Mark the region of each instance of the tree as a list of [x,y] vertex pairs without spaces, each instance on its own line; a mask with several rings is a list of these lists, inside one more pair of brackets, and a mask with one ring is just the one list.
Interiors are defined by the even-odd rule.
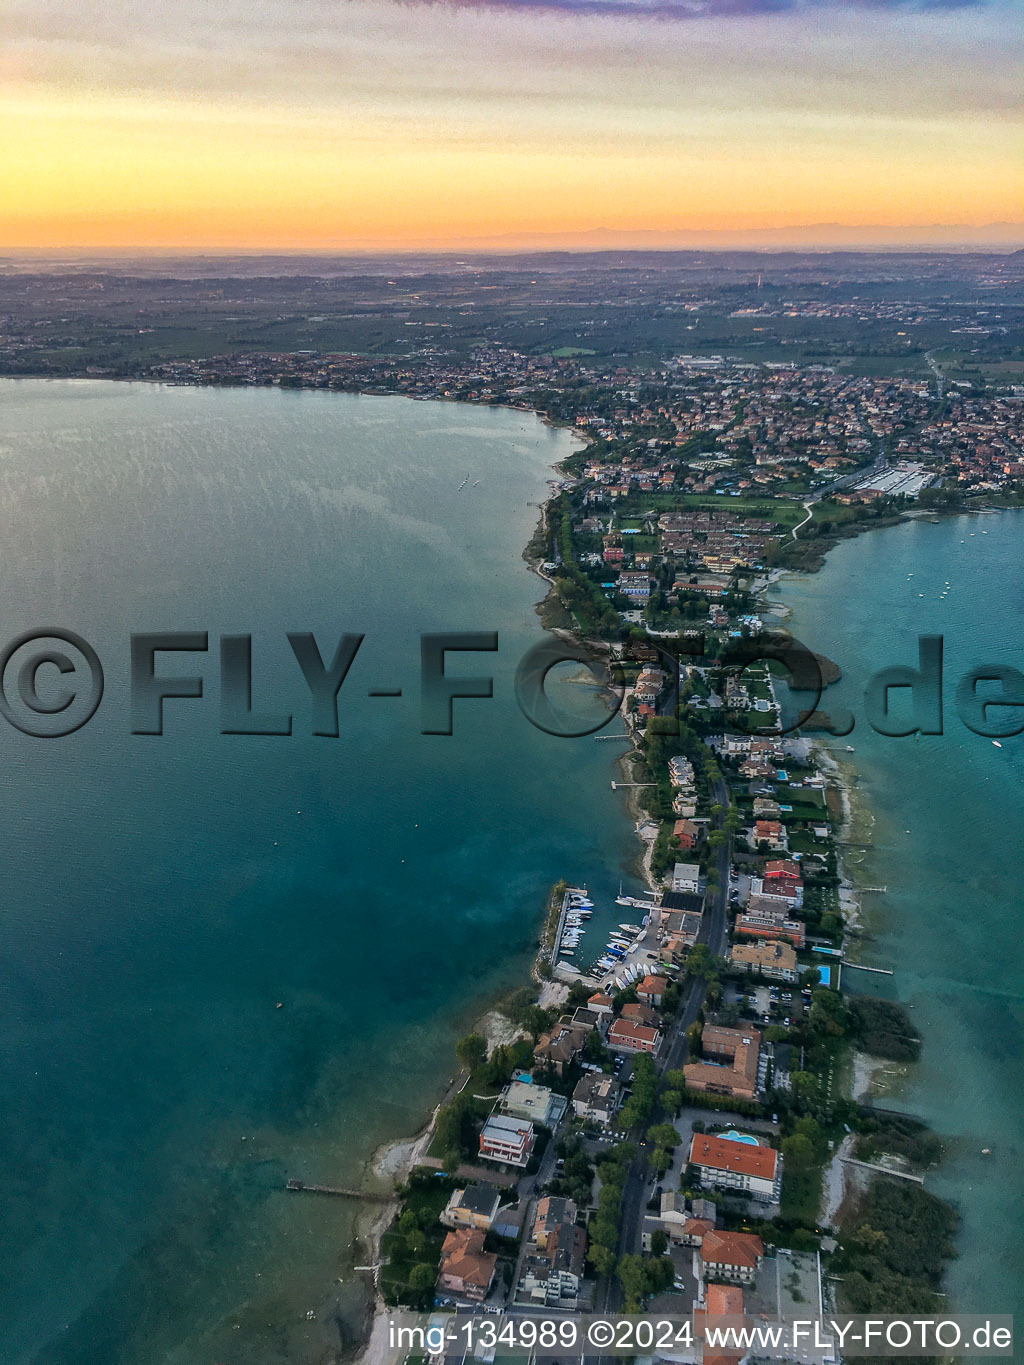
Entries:
[[473,1102],[472,1097],[463,1090],[439,1109],[435,1124],[435,1129],[437,1144],[441,1151],[446,1153],[453,1150],[459,1153],[469,1152],[473,1136],[472,1118]]
[[661,1147],[657,1147],[651,1155],[650,1163],[656,1174],[660,1177],[665,1175],[671,1165],[672,1158],[670,1152]]
[[600,1243],[592,1241],[588,1251],[587,1256],[598,1275],[605,1275],[611,1273],[615,1267],[616,1259],[614,1249]]
[[425,1240],[424,1233],[418,1228],[408,1231],[405,1238],[406,1244],[410,1251],[414,1254],[422,1250],[425,1244]]
[[809,1027],[816,1032],[835,1037],[844,1036],[847,1026],[847,1013],[839,993],[830,989],[823,988],[813,991],[811,1007],[808,1018]]
[[663,1106],[668,1113],[675,1115],[678,1113],[682,1105],[682,1095],[678,1090],[670,1089],[664,1092],[661,1098]]
[[433,1286],[436,1278],[436,1268],[426,1263],[418,1263],[412,1267],[409,1276],[409,1283],[411,1288],[418,1291],[425,1291]]
[[647,1135],[649,1140],[659,1147],[672,1149],[679,1145],[681,1138],[672,1124],[659,1124],[651,1127]]
[[634,1255],[625,1255],[620,1260],[617,1273],[622,1286],[625,1298],[624,1308],[626,1312],[641,1312],[644,1295],[648,1292],[648,1277],[647,1268],[642,1257]]
[[795,1133],[784,1139],[782,1146],[782,1152],[785,1163],[794,1170],[809,1169],[814,1163],[815,1154],[813,1144],[807,1136],[801,1133]]
[[802,1071],[794,1071],[789,1074],[791,1091],[798,1100],[808,1100],[817,1093],[819,1086],[818,1078],[812,1072]]
[[668,1238],[666,1233],[661,1229],[657,1229],[651,1235],[651,1255],[658,1257],[663,1256],[666,1252],[668,1248]]
[[471,1071],[484,1062],[487,1056],[487,1044],[485,1038],[476,1033],[472,1033],[460,1039],[456,1044],[455,1050],[458,1060],[462,1066]]

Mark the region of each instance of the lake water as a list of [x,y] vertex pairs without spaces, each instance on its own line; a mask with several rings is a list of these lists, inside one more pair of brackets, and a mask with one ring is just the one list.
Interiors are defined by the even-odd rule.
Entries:
[[[960,1259],[949,1270],[951,1304],[964,1312],[1020,1312],[1024,1307],[1024,1155],[1021,1059],[1024,1054],[1024,944],[1020,931],[1024,869],[1024,744],[1020,736],[1002,739],[1002,749],[964,727],[955,707],[957,682],[970,667],[999,662],[1024,670],[1024,578],[1021,573],[1022,516],[1012,511],[992,515],[906,523],[839,544],[819,575],[786,579],[777,591],[794,612],[789,626],[802,641],[841,663],[845,676],[820,702],[833,718],[844,708],[857,720],[850,737],[828,741],[855,764],[875,822],[870,852],[850,855],[860,883],[888,887],[887,894],[863,897],[876,937],[859,953],[864,962],[894,969],[892,979],[847,972],[843,978],[852,988],[888,993],[910,1005],[925,1042],[923,1057],[899,1088],[896,1105],[922,1116],[952,1143],[949,1160],[928,1181],[928,1187],[958,1203],[963,1219]],[[868,724],[863,695],[868,678],[886,666],[918,663],[918,634],[944,637],[944,733],[914,739],[879,736]]]
[[[347,1266],[353,1214],[347,1202],[285,1195],[287,1177],[351,1184],[380,1140],[414,1132],[453,1070],[451,1044],[489,1000],[524,977],[548,886],[560,877],[587,882],[605,913],[638,848],[610,782],[619,745],[550,738],[523,719],[511,687],[518,660],[544,636],[534,609],[544,586],[521,561],[552,466],[572,443],[528,414],[386,398],[78,382],[0,381],[0,640],[43,625],[70,628],[93,644],[106,669],[105,699],[90,724],[64,739],[36,740],[2,724],[4,808],[0,910],[0,1106],[5,1141],[0,1169],[0,1354],[7,1365],[305,1364],[340,1339],[337,1322],[305,1319],[335,1292],[340,1322],[360,1298]],[[204,676],[204,698],[167,701],[163,736],[132,736],[127,695],[131,631],[209,631],[209,653],[160,656],[160,673]],[[420,632],[446,630],[498,631],[498,652],[450,655],[448,672],[494,676],[494,699],[456,701],[453,737],[420,734]],[[217,640],[222,633],[252,634],[254,707],[293,713],[291,737],[220,735]],[[343,631],[366,633],[340,696],[340,739],[311,737],[308,694],[285,632],[314,631],[326,658]],[[368,697],[367,692],[401,687],[402,697]]]

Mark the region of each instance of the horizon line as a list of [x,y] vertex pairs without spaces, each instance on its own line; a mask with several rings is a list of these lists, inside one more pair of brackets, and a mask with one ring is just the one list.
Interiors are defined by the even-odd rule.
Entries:
[[[147,244],[131,243],[24,245],[0,246],[0,263],[45,258],[87,258],[91,256],[152,257],[180,257],[273,256],[296,257],[389,254],[496,254],[511,255],[549,251],[565,254],[641,251],[664,253],[676,251],[746,251],[766,253],[795,250],[809,253],[929,250],[942,254],[974,250],[1003,255],[1024,248],[1024,222],[1003,221],[976,225],[960,224],[857,225],[829,223],[730,229],[626,229],[599,227],[561,231],[525,231],[462,237],[425,238],[417,242],[383,237],[375,239],[355,238],[346,243],[326,243],[319,245],[277,244]],[[866,241],[849,240],[864,235]]]

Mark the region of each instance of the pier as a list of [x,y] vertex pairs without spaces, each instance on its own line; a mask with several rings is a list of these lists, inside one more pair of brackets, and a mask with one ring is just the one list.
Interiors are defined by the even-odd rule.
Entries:
[[625,895],[620,895],[615,899],[615,904],[626,907],[631,907],[644,910],[648,915],[660,910],[660,906],[654,903]]
[[327,1196],[348,1198],[366,1202],[381,1203],[390,1203],[395,1196],[390,1193],[374,1192],[305,1182],[297,1179],[288,1179],[285,1189],[290,1192],[301,1192]]
[[850,962],[844,960],[843,965],[847,970],[855,970],[872,973],[892,976],[894,973],[892,969],[886,969]]
[[611,783],[611,787],[613,791],[619,788],[649,788],[656,787],[657,783],[615,782],[614,779]]
[[586,887],[567,887],[563,897],[562,903],[551,949],[551,963],[553,968],[563,964],[559,963],[559,956],[568,913],[572,897],[589,897]]
[[594,735],[595,741],[622,741],[631,742],[631,736],[627,734],[610,734],[606,735]]
[[865,1162],[849,1157],[844,1156],[840,1159],[844,1164],[891,1176],[923,1185],[924,1181],[922,1176],[914,1173],[893,1169],[877,1164]]

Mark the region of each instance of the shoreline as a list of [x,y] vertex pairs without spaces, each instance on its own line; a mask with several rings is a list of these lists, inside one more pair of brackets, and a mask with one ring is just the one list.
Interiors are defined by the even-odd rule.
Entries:
[[[394,1188],[405,1179],[429,1147],[438,1110],[452,1092],[457,1076],[447,1087],[421,1128],[416,1133],[380,1143],[366,1160],[361,1181],[364,1187],[387,1182]],[[376,1290],[376,1278],[366,1297],[366,1312],[361,1338],[337,1354],[337,1359],[379,1365],[387,1343],[382,1328],[388,1312]],[[381,1241],[399,1206],[398,1196],[383,1205],[359,1211],[354,1221],[354,1247],[361,1261],[378,1264]],[[765,604],[765,612],[780,624],[792,614],[784,599],[786,579],[819,572],[837,540],[826,547],[820,561],[797,568],[773,568],[753,591]],[[847,859],[837,848],[844,950],[849,936],[856,942],[865,919],[854,875]],[[532,555],[533,540],[521,552],[526,565],[549,589],[534,605],[543,630],[567,639],[587,642],[571,618],[569,626],[547,624],[542,609],[552,597],[563,606],[554,578],[541,569],[545,560]],[[859,803],[853,794],[856,774],[848,775],[813,733],[810,746],[834,778],[842,806],[841,833],[853,827]],[[881,1073],[893,1064],[854,1051],[850,1091],[854,1099],[868,1099]],[[835,1215],[847,1194],[840,1155],[850,1139],[845,1140],[828,1165],[823,1176],[823,1205]],[[625,804],[642,851],[637,852],[641,878],[654,891],[650,865],[655,843],[641,838],[638,827],[644,816],[637,790],[628,789]],[[527,405],[467,403],[475,407],[498,407],[535,417],[551,429],[569,432],[584,449],[590,442],[576,430]],[[555,485],[567,475],[557,464],[550,467],[556,477],[549,480],[534,537],[542,530],[550,537],[550,507],[563,490]],[[492,1005],[474,1026],[476,1031],[487,1032],[489,1048],[505,1038],[490,1035],[497,1013]],[[236,387],[192,384],[140,377],[117,382],[154,384],[166,387]],[[630,749],[615,756],[614,763],[627,775],[631,754],[638,749],[636,733],[629,730]],[[336,390],[361,397],[403,397],[422,402],[411,394]],[[980,509],[968,508],[949,509],[944,516],[975,515],[982,511],[1015,510],[1009,507]],[[59,376],[69,381],[109,382],[109,376]],[[766,595],[774,588],[783,600],[768,604]],[[869,525],[857,528],[856,534],[885,527]],[[836,1201],[834,1172],[839,1175],[839,1197]],[[321,390],[299,388],[296,392],[317,392]],[[901,516],[893,525],[913,518]],[[469,1079],[466,1072],[457,1090]]]
[[[863,897],[867,877],[859,871],[871,845],[876,818],[859,783],[860,774],[851,755],[831,745],[841,737],[812,732],[807,736],[810,751],[839,795],[841,819],[835,832],[839,904],[843,922],[842,947],[844,961],[859,961],[859,946],[873,937],[871,921],[885,920],[886,910],[882,907],[864,908]],[[822,1168],[819,1222],[840,1237],[844,1222],[856,1216],[857,1206],[878,1176],[862,1166],[849,1164],[857,1134],[848,1131]],[[843,1092],[856,1104],[874,1109],[875,1102],[893,1098],[898,1104],[914,1063],[896,1061],[864,1052],[851,1042],[848,1058],[849,1066],[841,1071]],[[784,599],[786,577],[818,573],[825,565],[827,554],[819,564],[797,570],[783,570],[766,582],[757,595],[777,622],[789,621],[794,613]],[[770,587],[778,587],[781,599],[767,606],[766,595]],[[865,846],[855,863],[847,842]],[[826,686],[818,705],[824,709]],[[968,515],[967,509],[959,509],[954,515]],[[927,1040],[921,1036],[921,1047],[927,1046]]]

